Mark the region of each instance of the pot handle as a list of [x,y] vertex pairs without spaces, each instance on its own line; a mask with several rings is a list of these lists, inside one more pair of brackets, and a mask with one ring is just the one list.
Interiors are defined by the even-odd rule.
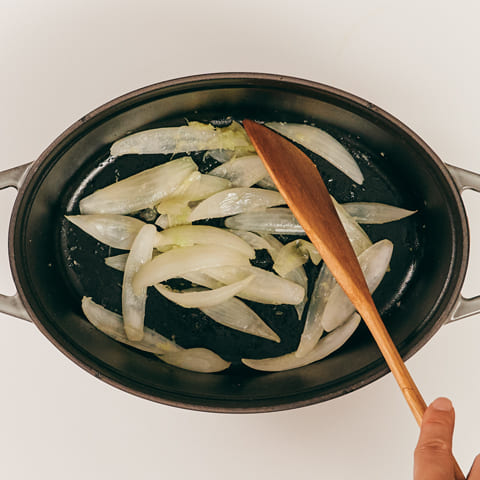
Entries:
[[[31,321],[29,316],[17,292],[14,295],[10,296],[0,294],[0,312],[25,320]],[[10,187],[12,187],[18,190],[22,184],[29,167],[32,165],[29,163],[0,172],[0,190]]]
[[[467,190],[473,190],[480,193],[480,174],[475,173],[452,165],[447,165],[448,169],[454,180],[460,192]],[[457,304],[451,317],[446,323],[448,323],[462,319],[475,314],[480,313],[480,295],[470,298],[466,298],[460,294]]]

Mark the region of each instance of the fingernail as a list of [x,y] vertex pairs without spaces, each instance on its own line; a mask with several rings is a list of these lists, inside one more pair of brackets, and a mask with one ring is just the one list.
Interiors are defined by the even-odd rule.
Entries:
[[439,398],[438,398],[432,402],[431,407],[436,410],[445,411],[451,411],[453,408],[452,402],[448,399],[443,397]]

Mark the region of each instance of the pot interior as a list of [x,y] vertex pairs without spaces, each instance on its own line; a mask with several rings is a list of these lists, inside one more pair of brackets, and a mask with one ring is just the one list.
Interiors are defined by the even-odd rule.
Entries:
[[[161,402],[189,408],[218,411],[258,411],[283,409],[329,399],[364,385],[388,371],[364,324],[341,349],[321,362],[287,372],[270,373],[256,372],[242,365],[240,359],[280,355],[295,350],[303,327],[293,307],[250,304],[283,340],[278,344],[216,325],[197,310],[187,310],[165,301],[152,287],[148,294],[146,324],[185,347],[202,346],[213,350],[234,364],[229,370],[215,374],[192,373],[165,364],[153,356],[115,342],[96,330],[83,317],[79,301],[85,295],[120,313],[122,273],[104,266],[104,257],[122,253],[97,242],[64,219],[64,214],[77,214],[79,199],[99,188],[172,158],[160,155],[131,155],[109,159],[109,148],[113,141],[129,133],[154,127],[181,125],[194,120],[224,123],[245,118],[266,121],[308,122],[323,128],[336,137],[354,155],[366,179],[360,187],[322,159],[309,153],[338,202],[371,201],[387,203],[418,211],[414,216],[391,224],[363,226],[373,242],[388,237],[395,244],[390,271],[373,296],[390,333],[405,359],[426,342],[449,316],[464,277],[468,237],[465,216],[459,196],[446,169],[426,145],[401,124],[368,103],[328,87],[302,81],[262,75],[212,75],[159,84],[127,95],[93,112],[64,133],[36,162],[20,193],[15,209],[16,220],[10,233],[14,275],[23,300],[39,328],[74,361],[101,378],[128,391]],[[191,154],[204,173],[217,164],[200,152]],[[257,263],[268,267],[270,259],[266,252],[258,252]],[[319,269],[311,266],[307,270],[311,286]]]

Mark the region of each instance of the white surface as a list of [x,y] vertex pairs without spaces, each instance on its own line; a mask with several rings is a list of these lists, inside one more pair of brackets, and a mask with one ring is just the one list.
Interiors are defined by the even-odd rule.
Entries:
[[[480,172],[478,112],[480,107],[479,2],[338,0],[254,1],[118,1],[0,0],[0,114],[1,170],[34,160],[59,133],[87,112],[113,98],[141,86],[184,75],[222,71],[258,71],[287,74],[334,85],[374,102],[408,124],[447,162]],[[151,403],[126,394],[95,379],[64,357],[30,324],[0,314],[0,477],[8,480],[39,479],[182,479],[309,478],[338,479],[357,478],[402,480],[412,478],[412,454],[418,430],[390,375],[363,389],[333,401],[293,411],[258,415],[222,415],[191,412]],[[440,395],[450,395],[458,411],[454,453],[466,472],[480,447],[480,389],[478,379],[480,324],[479,315],[445,327],[407,364],[428,402]],[[470,193],[467,198],[472,229],[472,256],[465,291],[467,295],[480,293],[479,196]],[[14,193],[3,191],[0,206],[2,228],[0,292],[13,292],[6,252],[6,230]]]

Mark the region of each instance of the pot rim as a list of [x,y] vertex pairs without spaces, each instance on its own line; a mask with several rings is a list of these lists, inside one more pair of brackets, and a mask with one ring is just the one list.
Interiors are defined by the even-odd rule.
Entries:
[[[460,258],[450,258],[450,270],[444,285],[453,285],[453,292],[433,325],[408,351],[400,352],[404,360],[408,359],[427,343],[445,322],[449,320],[460,296],[467,269],[470,239],[467,218],[463,202],[456,184],[447,167],[431,148],[412,130],[395,117],[367,100],[337,88],[317,82],[279,74],[243,72],[226,72],[194,75],[163,81],[139,88],[117,97],[86,114],[60,134],[41,154],[28,171],[20,187],[12,212],[9,228],[8,242],[10,266],[18,293],[30,317],[43,334],[72,361],[96,377],[124,391],[146,399],[181,408],[222,413],[247,413],[286,410],[313,404],[330,399],[349,393],[370,383],[386,374],[389,370],[384,361],[379,361],[374,368],[369,367],[358,381],[351,383],[348,387],[329,395],[328,393],[306,396],[304,392],[301,399],[291,399],[279,398],[277,402],[267,399],[265,404],[260,400],[247,407],[232,405],[233,400],[228,400],[222,405],[202,404],[197,396],[190,402],[181,399],[161,397],[127,385],[114,375],[102,373],[99,365],[93,366],[84,353],[74,347],[69,349],[55,338],[44,324],[40,321],[23,289],[15,258],[15,237],[19,227],[19,215],[21,211],[21,200],[32,180],[37,176],[37,172],[47,164],[52,153],[70,136],[92,123],[101,123],[107,117],[110,110],[124,103],[126,111],[155,92],[173,88],[183,92],[190,87],[195,90],[199,89],[199,84],[208,84],[213,81],[224,82],[238,82],[238,86],[257,85],[259,81],[274,82],[287,87],[295,85],[325,94],[343,105],[351,111],[360,110],[365,117],[365,110],[373,117],[380,117],[394,127],[396,131],[410,139],[428,154],[446,181],[455,201],[455,207],[461,219],[462,242],[457,248],[462,254]],[[452,278],[452,264],[455,259],[457,267],[456,278]]]

